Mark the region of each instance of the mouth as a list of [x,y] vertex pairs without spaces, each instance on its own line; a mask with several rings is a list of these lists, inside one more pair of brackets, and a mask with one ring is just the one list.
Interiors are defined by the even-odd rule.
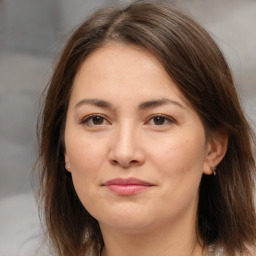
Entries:
[[133,195],[146,190],[152,187],[154,185],[150,183],[136,178],[127,178],[129,179],[115,178],[117,179],[113,179],[106,182],[102,185],[111,191],[119,195],[126,196]]

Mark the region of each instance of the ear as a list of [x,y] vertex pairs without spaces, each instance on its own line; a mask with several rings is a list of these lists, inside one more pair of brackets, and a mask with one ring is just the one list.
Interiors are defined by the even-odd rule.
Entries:
[[65,167],[68,172],[70,172],[71,171],[70,166],[70,164],[68,156],[66,152],[65,153],[64,155],[65,159]]
[[219,130],[212,132],[207,140],[206,154],[205,158],[204,167],[204,174],[210,175],[214,173],[214,168],[221,162],[225,155],[227,150],[228,140],[228,135],[225,131]]

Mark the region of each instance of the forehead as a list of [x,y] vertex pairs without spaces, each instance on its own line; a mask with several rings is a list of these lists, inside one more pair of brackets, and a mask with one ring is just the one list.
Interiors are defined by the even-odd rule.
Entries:
[[137,96],[144,96],[146,97],[153,94],[157,97],[161,97],[167,94],[171,94],[185,102],[185,99],[174,82],[170,77],[158,59],[150,52],[140,47],[132,45],[112,43],[108,43],[91,53],[81,65],[75,77],[72,92],[73,96],[96,94],[105,97],[110,94],[120,97],[123,95],[136,92]]
[[[112,75],[116,75],[116,77],[120,77],[122,75],[126,78],[129,76],[149,71],[156,71],[151,74],[158,73],[159,76],[161,72],[161,75],[170,81],[170,78],[166,72],[158,59],[151,53],[147,50],[141,47],[134,45],[129,44],[107,43],[94,51],[87,57],[80,67],[76,75],[76,79],[82,72],[84,73],[86,72],[92,74],[96,72],[101,74],[99,75],[107,75],[107,79]],[[140,66],[140,70],[136,70],[138,66]],[[134,72],[139,71],[141,72]]]

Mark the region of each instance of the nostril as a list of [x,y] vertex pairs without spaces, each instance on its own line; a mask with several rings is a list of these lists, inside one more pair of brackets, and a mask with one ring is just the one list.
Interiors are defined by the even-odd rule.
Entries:
[[138,161],[136,160],[132,160],[131,162],[130,160],[130,165],[133,165],[138,163]]
[[110,161],[112,165],[117,166],[115,165],[120,165],[124,167],[134,166],[138,164],[139,161],[135,160],[127,161],[119,161],[114,159]]
[[117,160],[111,160],[111,164],[114,165],[118,165],[119,164]]

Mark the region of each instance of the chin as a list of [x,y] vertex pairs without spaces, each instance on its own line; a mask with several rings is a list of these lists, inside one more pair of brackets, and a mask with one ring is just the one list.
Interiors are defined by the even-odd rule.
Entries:
[[150,226],[153,226],[154,222],[153,218],[149,216],[148,211],[147,212],[135,211],[131,212],[131,209],[130,211],[126,211],[123,209],[122,211],[114,212],[104,212],[104,216],[96,216],[96,219],[98,219],[100,226],[106,226],[110,228],[119,230],[124,232],[131,233],[138,233],[143,231],[149,229]]
[[100,223],[99,223],[101,228],[107,227],[120,232],[130,234],[137,234],[145,232],[149,230],[150,230],[150,221],[148,224],[146,221],[132,220],[128,218],[125,219],[113,221],[107,221]]

